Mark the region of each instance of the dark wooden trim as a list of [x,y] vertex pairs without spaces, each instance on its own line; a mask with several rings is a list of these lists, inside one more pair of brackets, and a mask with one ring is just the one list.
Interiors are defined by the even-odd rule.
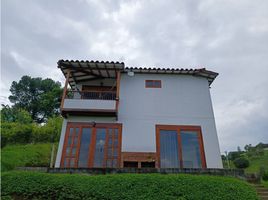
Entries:
[[[145,80],[145,88],[162,88],[162,81],[160,80]],[[149,82],[153,82],[151,83],[159,82],[160,84],[160,86],[147,86],[148,81]]]
[[90,116],[103,116],[116,117],[116,115],[117,113],[115,109],[84,109],[62,109],[61,112],[62,115],[65,116],[69,115]]
[[117,83],[116,88],[116,112],[118,113],[119,106],[119,102],[120,90],[120,86],[121,72],[119,71],[117,71],[116,77],[117,75],[116,85]]
[[201,164],[204,169],[207,167],[206,162],[204,147],[202,134],[201,127],[202,126],[183,125],[163,125],[157,124],[156,127],[156,154],[158,162],[158,168],[161,168],[160,151],[160,130],[176,130],[178,135],[178,143],[179,153],[180,167],[183,168],[182,152],[181,141],[181,137],[180,135],[181,131],[196,131],[198,135],[199,144],[201,160]]
[[67,79],[66,77],[65,84],[62,98],[61,103],[60,109],[62,110],[63,108],[65,97],[66,97],[68,84],[70,75],[70,70],[68,70],[67,75]]
[[[100,123],[94,124],[96,123],[78,122],[68,122],[66,127],[66,131],[61,158],[61,162],[60,167],[63,168],[64,166],[64,160],[66,157],[69,159],[75,158],[75,163],[74,168],[78,168],[79,155],[80,151],[82,134],[83,128],[91,128],[91,140],[89,146],[88,164],[88,168],[93,168],[94,166],[94,161],[96,142],[96,138],[97,134],[96,132],[97,128],[104,128],[106,129],[105,140],[106,140],[104,150],[104,155],[103,166],[101,167],[105,168],[106,167],[107,159],[107,149],[109,133],[108,131],[110,128],[113,129],[118,129],[118,148],[117,167],[120,167],[121,159],[122,134],[122,124],[120,123]],[[78,139],[76,147],[76,153],[74,157],[72,154],[66,155],[66,148],[68,144],[68,140],[70,132],[70,128],[73,128],[75,132],[77,127],[79,130]],[[74,146],[74,139],[76,136],[75,133],[72,137],[72,143],[70,147],[70,154],[71,152],[72,153],[72,149]],[[67,166],[65,167],[69,168],[70,166],[70,159],[69,162]]]

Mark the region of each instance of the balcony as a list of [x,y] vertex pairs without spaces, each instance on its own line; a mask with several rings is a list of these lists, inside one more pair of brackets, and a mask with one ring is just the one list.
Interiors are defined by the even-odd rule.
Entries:
[[61,112],[64,117],[68,117],[69,115],[84,116],[82,115],[91,116],[113,116],[117,117],[119,101],[120,81],[121,72],[124,68],[124,63],[114,62],[85,61],[79,61],[59,60],[58,65],[66,79],[62,98],[61,103]]
[[65,96],[62,108],[62,114],[69,114],[90,115],[101,115],[112,116],[116,115],[117,109],[117,104],[116,91],[74,91],[71,90],[67,91]]

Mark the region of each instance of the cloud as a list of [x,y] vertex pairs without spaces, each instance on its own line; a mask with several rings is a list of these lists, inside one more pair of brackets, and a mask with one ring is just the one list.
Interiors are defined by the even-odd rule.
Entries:
[[24,0],[3,0],[1,14],[2,26],[2,33],[1,64],[2,68],[1,87],[1,102],[7,102],[8,88],[13,80],[18,81],[22,75],[49,77],[63,82],[63,76],[57,68],[56,62],[60,59],[108,60],[123,61],[129,66],[190,67],[206,67],[221,74],[212,85],[211,91],[215,114],[221,150],[230,150],[249,143],[268,142],[267,124],[268,96],[267,90],[268,84],[268,62],[267,58],[268,52],[268,4],[266,0],[222,1],[215,0],[192,1],[177,1],[173,0],[143,1],[121,0],[115,1],[81,0],[74,2],[70,0],[58,1]]

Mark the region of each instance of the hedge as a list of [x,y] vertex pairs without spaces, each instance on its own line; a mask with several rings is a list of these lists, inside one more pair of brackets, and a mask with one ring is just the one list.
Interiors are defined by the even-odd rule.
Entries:
[[171,174],[167,175],[161,174],[125,174],[103,175],[96,175],[58,174],[52,174],[32,172],[12,171],[14,172],[6,172],[2,173],[2,199],[8,199],[12,198],[19,199],[90,199],[94,200],[101,199],[107,200],[120,199],[132,200],[137,199],[143,199],[162,200],[166,199],[170,200],[174,199],[187,200],[209,200],[213,199],[224,200],[251,200],[258,199],[255,190],[247,183],[234,178],[199,175],[187,175],[181,174],[177,175]]

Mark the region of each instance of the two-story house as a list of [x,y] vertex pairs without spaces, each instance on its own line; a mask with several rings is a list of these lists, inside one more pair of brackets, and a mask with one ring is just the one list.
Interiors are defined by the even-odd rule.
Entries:
[[115,62],[81,61],[59,60],[58,65],[66,78],[61,107],[61,112],[64,118],[55,166],[57,168],[118,168],[127,167],[178,168],[222,168],[222,164],[209,87],[218,74],[204,68],[200,69],[140,68],[125,67],[124,63]]

